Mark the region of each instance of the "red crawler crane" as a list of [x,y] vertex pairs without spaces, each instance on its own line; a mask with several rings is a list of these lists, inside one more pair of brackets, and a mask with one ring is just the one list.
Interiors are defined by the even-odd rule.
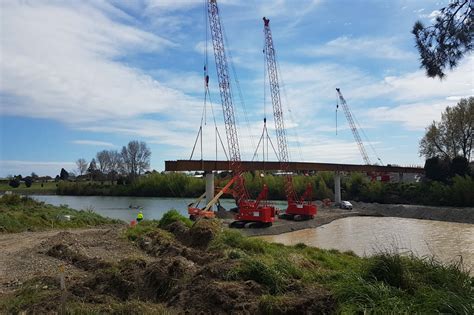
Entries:
[[223,33],[217,4],[217,0],[209,0],[207,7],[215,60],[221,100],[225,125],[230,161],[230,167],[233,172],[234,180],[233,188],[234,196],[238,208],[238,212],[235,217],[236,221],[231,223],[229,227],[242,227],[249,223],[253,226],[258,227],[262,227],[271,226],[275,218],[275,207],[267,204],[266,201],[268,193],[268,189],[265,185],[262,191],[256,200],[250,200],[248,192],[245,187],[242,173],[241,158],[236,125],[235,121],[234,110],[228,65],[225,49]]
[[278,158],[280,162],[281,168],[286,174],[286,180],[285,189],[287,197],[288,206],[286,212],[279,217],[285,219],[304,220],[311,219],[317,214],[317,206],[311,202],[311,196],[312,188],[310,184],[300,199],[293,187],[292,177],[289,171],[289,157],[286,133],[284,123],[279,84],[275,53],[272,36],[269,24],[270,20],[264,17],[264,26],[265,44],[264,53],[268,72],[272,103],[277,137],[278,149]]

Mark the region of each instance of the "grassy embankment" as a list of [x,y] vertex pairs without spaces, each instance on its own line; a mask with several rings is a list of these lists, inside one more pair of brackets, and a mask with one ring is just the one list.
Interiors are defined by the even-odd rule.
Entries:
[[[424,259],[385,252],[369,258],[358,257],[351,252],[341,253],[335,250],[324,250],[303,245],[288,246],[268,243],[260,239],[244,237],[238,232],[229,230],[221,231],[218,223],[206,221],[194,225],[176,212],[169,212],[161,221],[145,221],[125,231],[125,237],[134,242],[143,250],[157,258],[158,264],[141,261],[132,262],[128,260],[101,272],[100,281],[101,299],[84,302],[74,295],[69,298],[67,309],[71,311],[85,310],[93,312],[129,311],[139,313],[167,312],[163,304],[170,303],[172,308],[187,307],[193,312],[214,310],[219,311],[229,311],[243,300],[255,313],[274,314],[318,312],[325,313],[442,313],[473,314],[473,280],[459,264],[443,265],[431,259]],[[42,300],[51,301],[60,294],[57,285],[48,291],[43,290],[32,280],[14,295],[0,303],[0,307],[13,312],[28,309]],[[117,287],[121,288],[120,299],[112,297]],[[172,225],[173,221],[181,221],[185,224]],[[179,304],[181,297],[187,303]],[[188,238],[194,235],[202,238]],[[135,270],[133,264],[140,266]]]
[[[108,224],[118,223],[121,221],[105,218],[91,211],[79,211],[71,209],[66,206],[57,207],[36,201],[30,198],[12,194],[0,197],[0,233],[7,233],[29,231],[38,231],[50,229],[71,228],[80,228]],[[66,220],[65,215],[69,215],[71,220]]]
[[19,187],[15,188],[9,186],[8,181],[0,181],[0,192],[9,191],[13,191],[19,194],[31,194],[29,195],[36,194],[57,194],[57,189],[59,185],[57,182],[43,182],[45,183],[37,182],[33,182],[31,186],[32,187],[28,187],[22,182]]

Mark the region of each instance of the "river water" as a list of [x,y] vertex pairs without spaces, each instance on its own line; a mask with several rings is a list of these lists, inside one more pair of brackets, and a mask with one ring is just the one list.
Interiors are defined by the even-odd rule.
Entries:
[[[62,205],[67,205],[71,208],[79,210],[92,210],[103,216],[118,219],[129,222],[135,219],[139,209],[143,214],[145,219],[160,219],[164,213],[171,209],[175,209],[187,217],[187,205],[195,200],[195,198],[173,198],[151,197],[124,197],[102,196],[70,196],[48,195],[33,195],[32,198],[57,206]],[[235,207],[235,202],[231,199],[221,199],[221,204],[224,208],[229,209]],[[283,201],[277,201],[275,204],[282,207],[287,203]]]
[[387,251],[403,253],[413,253],[418,257],[435,256],[438,260],[447,263],[458,261],[461,256],[465,267],[474,271],[474,225],[470,224],[401,218],[387,217],[346,217],[317,228],[302,230],[276,235],[262,236],[261,238],[268,241],[292,245],[299,243],[303,243],[307,245],[327,249],[336,249],[342,251],[351,250],[360,256],[369,255],[383,251]]
[[[352,250],[359,256],[368,255],[385,250],[404,252],[412,252],[420,257],[434,255],[440,260],[447,263],[462,256],[465,265],[474,271],[474,225],[470,224],[388,217],[349,217],[334,221],[324,226],[277,235],[260,237],[269,241],[292,245],[299,243],[304,243],[308,245],[328,249],[336,249],[342,251]],[[138,212],[137,207],[143,212],[145,219],[160,219],[163,214],[170,209],[175,209],[187,216],[187,205],[195,200],[191,198],[128,197],[76,196],[68,196],[46,195],[44,196],[31,196],[38,200],[55,205],[67,204],[70,208],[81,210],[90,209],[104,216],[129,222],[135,219]],[[233,200],[224,200],[220,202],[227,210],[235,206]],[[280,208],[284,208],[285,201],[275,202]]]

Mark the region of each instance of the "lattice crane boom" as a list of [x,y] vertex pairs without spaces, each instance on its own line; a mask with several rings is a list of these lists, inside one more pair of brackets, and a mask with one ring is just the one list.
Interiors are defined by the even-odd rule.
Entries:
[[[269,80],[269,86],[273,108],[274,120],[277,138],[278,156],[282,170],[287,173],[289,172],[289,155],[286,131],[284,123],[278,75],[278,69],[277,69],[275,52],[271,30],[269,24],[270,20],[264,17],[263,19],[264,23],[264,31],[265,43],[264,52]],[[291,176],[287,174],[287,179],[285,188],[288,199],[294,201],[298,199],[294,190]]]
[[370,165],[371,163],[366,150],[363,143],[355,124],[352,114],[348,106],[346,101],[343,96],[339,88],[335,88],[338,94],[339,99],[343,108],[344,113],[349,124],[360,152],[365,163],[365,164]]
[[242,177],[241,158],[239,146],[238,135],[235,119],[234,108],[228,62],[225,50],[223,31],[218,6],[216,0],[208,0],[208,14],[214,53],[221,100],[227,139],[229,153],[230,165],[234,175],[238,177],[235,181],[234,190],[238,203],[249,198],[248,192],[245,188]]
[[227,138],[229,150],[229,156],[232,163],[235,167],[234,171],[240,170],[240,163],[241,159],[239,146],[237,129],[235,121],[234,110],[230,80],[228,63],[225,51],[223,33],[216,0],[209,0],[208,5],[209,23],[211,31],[214,53],[219,86],[220,94],[222,105]]
[[312,204],[310,199],[312,188],[309,184],[302,198],[298,198],[292,182],[292,177],[289,171],[289,157],[287,137],[284,122],[282,104],[280,94],[278,71],[276,57],[270,25],[270,20],[264,17],[264,29],[265,43],[264,52],[270,88],[277,139],[278,149],[278,157],[282,170],[286,172],[286,182],[285,187],[288,204],[286,211],[281,217],[284,218],[298,220],[313,218],[317,211],[316,205]]

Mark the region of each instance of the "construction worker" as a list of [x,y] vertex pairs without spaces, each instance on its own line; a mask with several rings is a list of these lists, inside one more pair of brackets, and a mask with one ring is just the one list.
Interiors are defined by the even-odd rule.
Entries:
[[144,217],[143,216],[142,210],[141,212],[140,210],[137,216],[137,219],[136,220],[138,223],[143,220]]

